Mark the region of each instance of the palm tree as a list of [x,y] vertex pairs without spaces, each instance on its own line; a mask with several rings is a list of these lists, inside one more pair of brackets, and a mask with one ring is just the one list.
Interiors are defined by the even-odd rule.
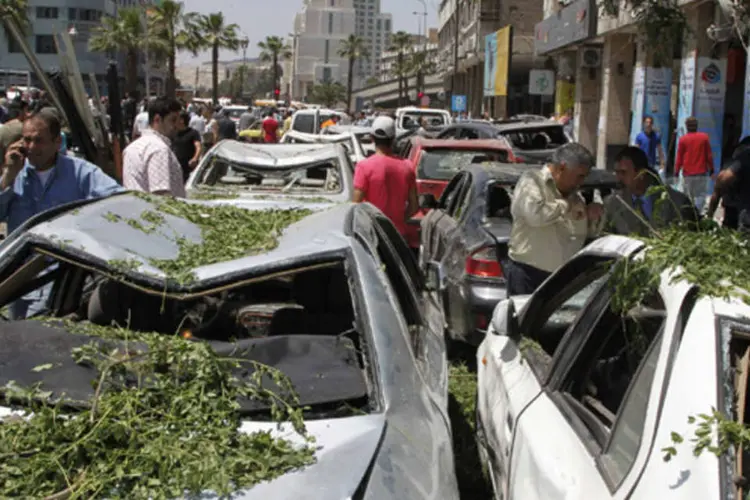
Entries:
[[268,36],[265,40],[258,43],[258,46],[261,50],[260,59],[265,62],[270,62],[272,65],[274,88],[279,88],[279,59],[286,59],[292,56],[291,49],[281,37],[275,36]]
[[312,87],[310,94],[310,98],[313,102],[318,103],[328,108],[332,108],[341,101],[346,98],[346,90],[343,85],[337,82],[323,82]]
[[347,104],[346,108],[348,113],[350,112],[353,83],[354,65],[356,60],[360,58],[369,58],[369,52],[364,39],[352,33],[348,38],[341,42],[338,52],[339,57],[348,59],[347,94]]
[[232,24],[226,25],[223,13],[219,12],[201,16],[198,20],[197,24],[199,28],[201,44],[203,47],[210,48],[212,52],[212,97],[214,105],[218,103],[218,93],[219,89],[218,74],[218,67],[219,53],[220,49],[238,50],[240,43],[238,32],[239,28],[237,24]]
[[424,91],[424,77],[428,74],[434,73],[436,69],[436,65],[433,60],[430,59],[425,51],[420,51],[412,54],[408,62],[409,71],[416,77],[416,84],[417,92]]
[[142,8],[119,8],[116,17],[106,16],[102,18],[101,25],[94,28],[89,44],[90,50],[97,52],[124,52],[126,56],[126,66],[125,73],[126,91],[131,92],[136,91],[138,84],[138,56],[141,50],[148,49],[164,49],[161,45],[144,26],[142,15]]
[[28,18],[27,14],[28,10],[28,0],[0,0],[0,21],[7,19],[11,19],[15,21],[22,30],[28,26]]
[[149,19],[150,24],[157,35],[164,43],[166,50],[165,56],[168,63],[168,71],[166,87],[166,95],[173,98],[175,96],[176,84],[175,68],[176,64],[176,54],[178,50],[189,50],[196,56],[200,45],[200,33],[197,26],[198,14],[192,12],[184,13],[184,3],[173,0],[164,0],[161,4],[154,8]]
[[389,49],[391,51],[397,52],[397,60],[393,67],[393,73],[399,80],[399,105],[402,105],[402,97],[406,91],[408,84],[404,86],[404,81],[408,76],[408,64],[406,58],[406,53],[410,51],[412,46],[412,39],[411,35],[403,31],[398,31],[391,36],[391,45]]

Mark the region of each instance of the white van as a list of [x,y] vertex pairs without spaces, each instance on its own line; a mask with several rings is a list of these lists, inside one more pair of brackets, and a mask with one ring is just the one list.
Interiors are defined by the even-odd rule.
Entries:
[[451,124],[452,120],[450,113],[446,110],[414,107],[414,106],[398,108],[396,112],[396,126],[399,131],[410,130],[419,128],[421,119],[426,118],[430,127],[439,127]]
[[335,115],[340,116],[339,124],[344,125],[350,124],[349,117],[344,113],[322,108],[320,109],[304,109],[296,111],[293,115],[290,129],[298,132],[310,134],[316,134],[320,133],[321,125]]

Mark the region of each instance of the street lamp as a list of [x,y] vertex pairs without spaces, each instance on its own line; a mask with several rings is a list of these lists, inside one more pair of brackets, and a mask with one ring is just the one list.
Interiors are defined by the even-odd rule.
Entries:
[[239,85],[240,93],[240,99],[243,99],[244,93],[244,85],[246,66],[246,55],[247,49],[249,45],[249,40],[247,36],[240,41],[240,45],[243,51],[243,64],[240,73],[240,87]]

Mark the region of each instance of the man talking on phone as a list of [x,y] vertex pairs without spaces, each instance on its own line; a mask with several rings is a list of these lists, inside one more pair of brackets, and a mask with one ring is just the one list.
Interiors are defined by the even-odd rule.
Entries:
[[[5,155],[0,183],[0,222],[7,222],[9,234],[38,213],[69,202],[107,196],[123,189],[98,167],[82,159],[60,154],[61,136],[61,122],[57,111],[52,108],[44,108],[24,121],[22,139],[10,145]],[[42,289],[13,303],[10,313],[14,319],[24,318],[33,314],[43,307],[49,290]]]

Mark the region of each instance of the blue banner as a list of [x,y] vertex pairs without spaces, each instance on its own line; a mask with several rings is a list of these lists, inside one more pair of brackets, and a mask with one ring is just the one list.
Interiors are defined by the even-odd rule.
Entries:
[[631,110],[632,111],[629,144],[634,145],[638,135],[642,130],[645,83],[645,68],[639,65],[634,68],[633,79]]
[[460,113],[461,112],[466,112],[467,108],[467,99],[466,95],[453,95],[451,99],[451,104],[452,112]]
[[695,73],[696,57],[689,57],[682,60],[681,67],[679,85],[679,96],[677,111],[677,141],[685,132],[685,120],[693,114],[693,110],[695,97]]
[[495,96],[495,82],[496,70],[495,66],[497,59],[497,32],[492,32],[494,33],[485,36],[485,48],[484,79],[484,88],[483,95],[486,97],[490,97]]
[[644,104],[643,113],[643,118],[650,116],[653,120],[653,127],[660,136],[662,148],[666,159],[668,152],[670,133],[670,116],[671,98],[672,72],[671,68],[658,68],[648,67],[645,72]]
[[704,57],[699,57],[697,63],[694,109],[694,115],[697,119],[699,130],[709,135],[714,164],[714,168],[717,173],[721,167],[721,160],[723,136],[724,108],[726,92],[726,76],[727,62],[725,58],[721,60]]

